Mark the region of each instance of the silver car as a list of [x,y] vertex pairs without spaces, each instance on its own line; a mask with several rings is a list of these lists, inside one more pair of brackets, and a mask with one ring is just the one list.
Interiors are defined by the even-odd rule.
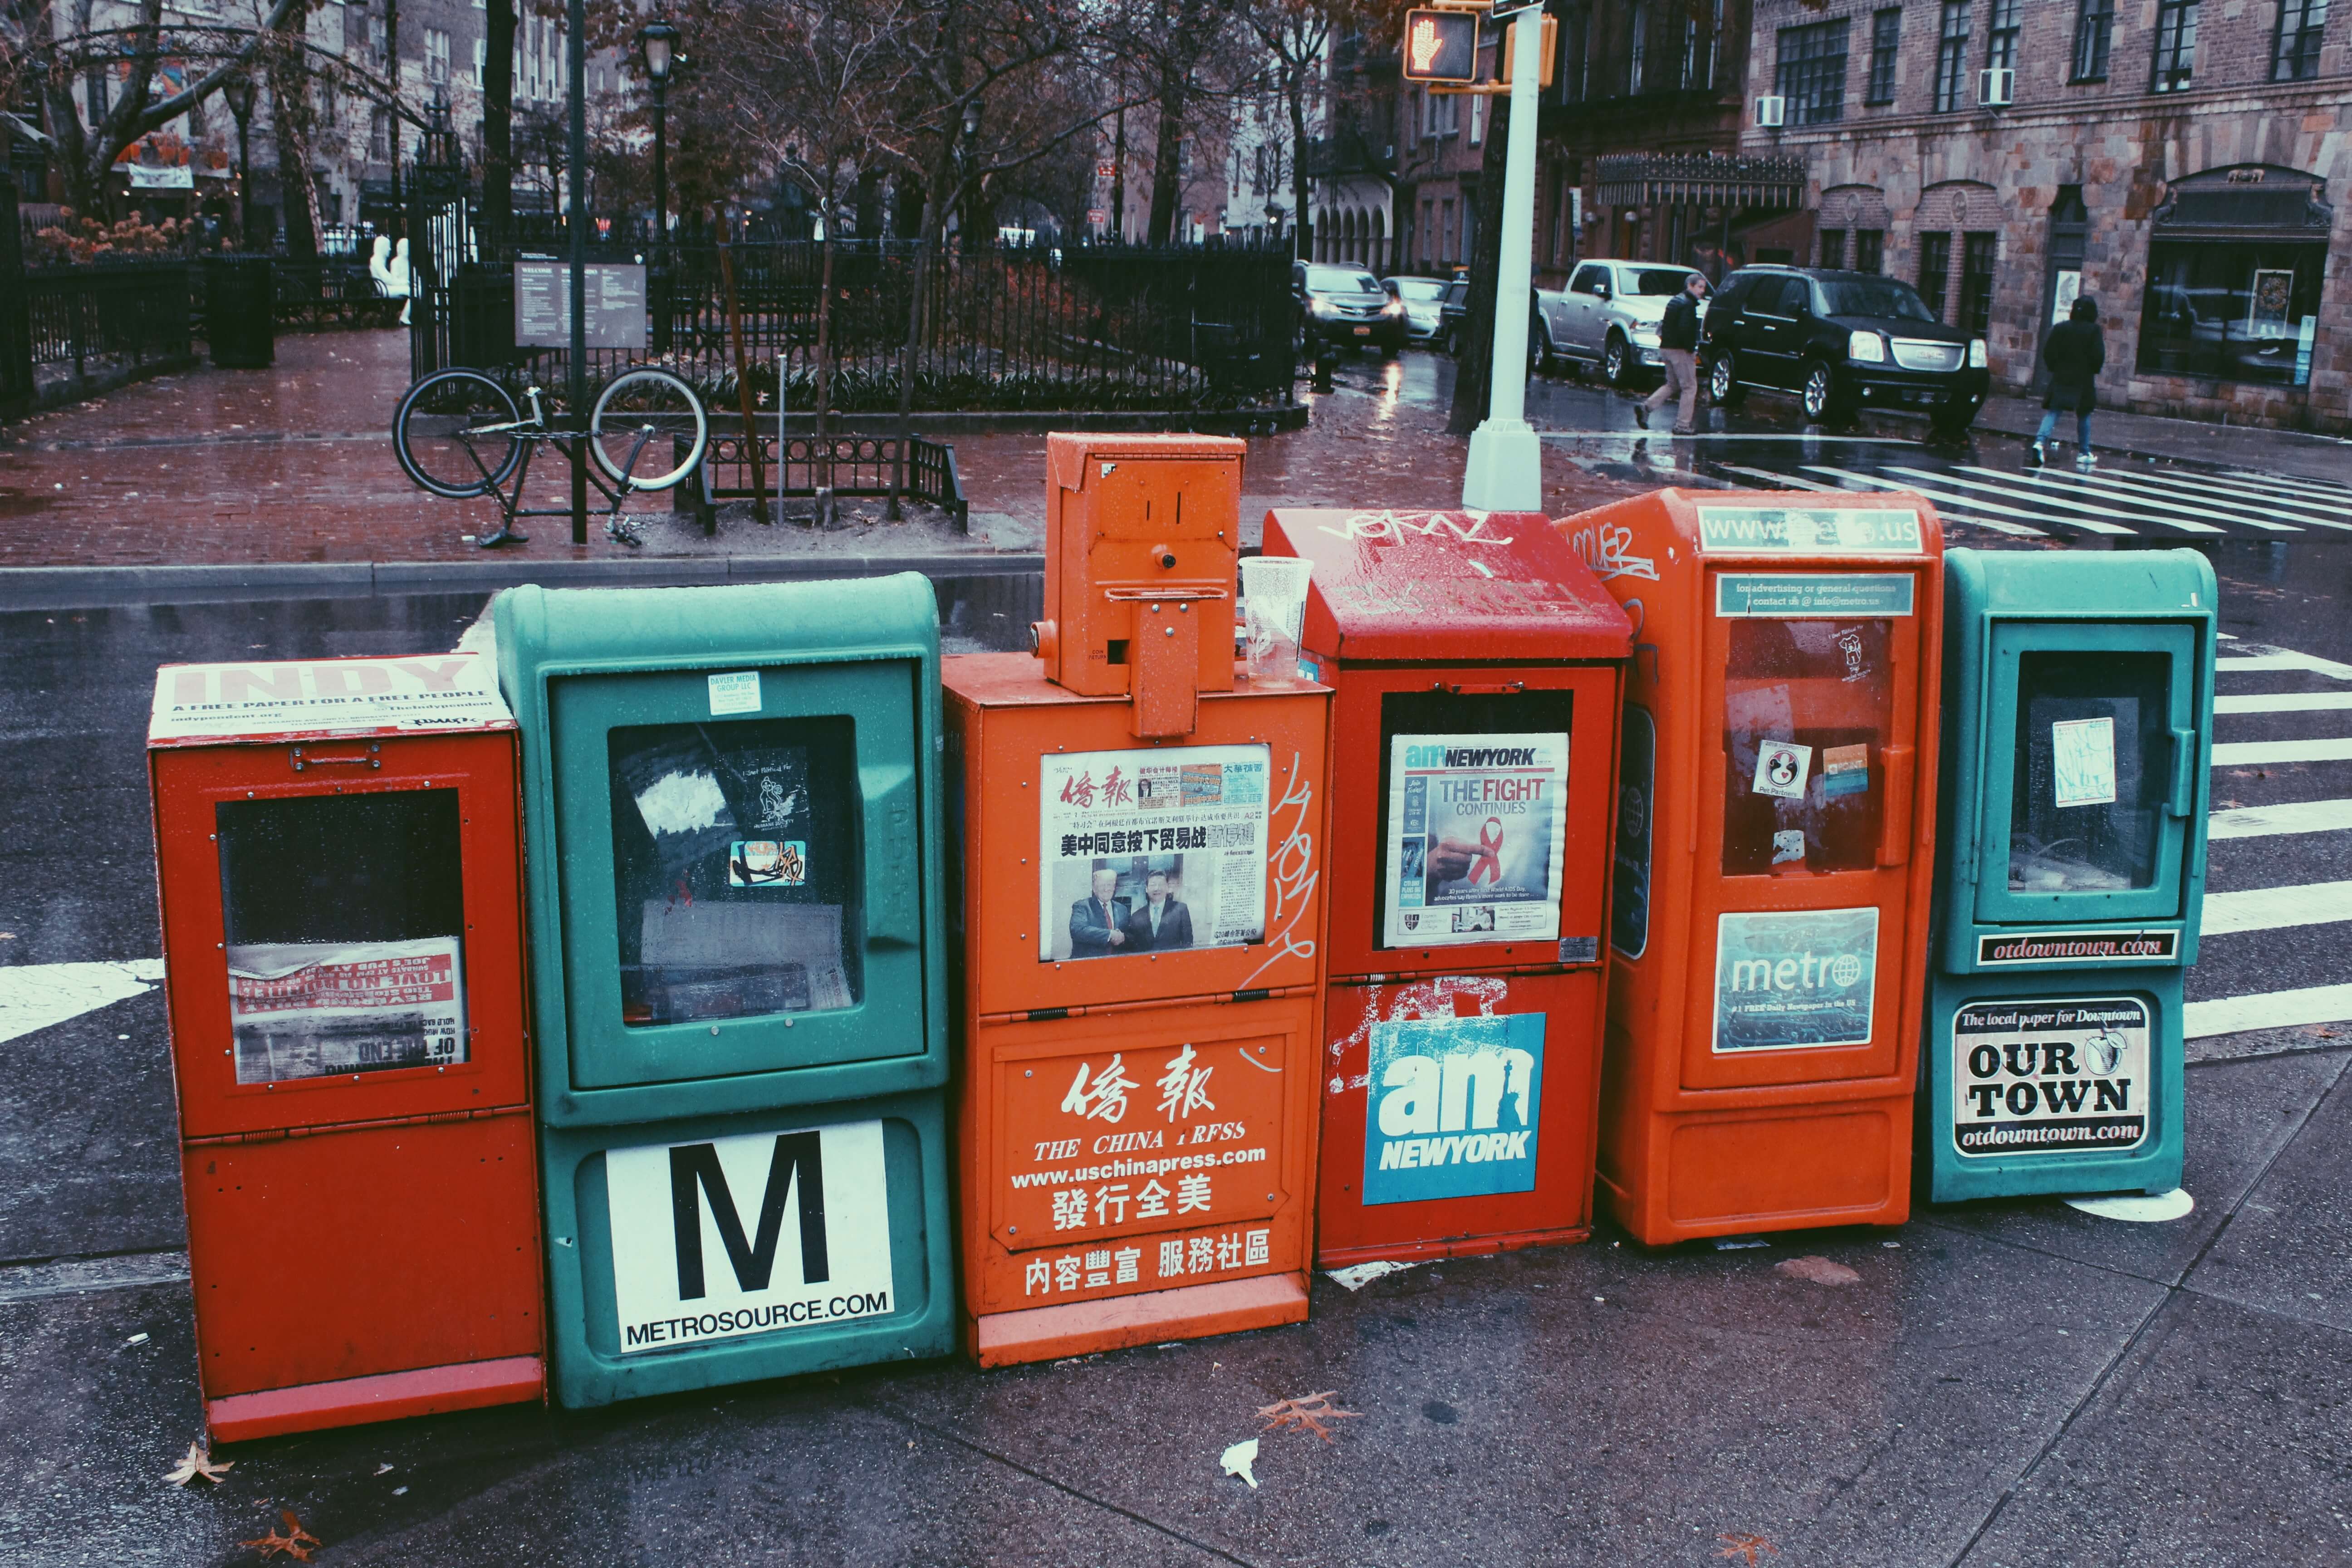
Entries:
[[1666,303],[1684,288],[1691,268],[1614,260],[1591,260],[1578,264],[1565,290],[1538,290],[1538,311],[1544,328],[1548,357],[1578,366],[1596,364],[1612,385],[1626,386],[1643,370],[1663,365],[1658,335]]
[[1406,317],[1408,342],[1416,344],[1429,344],[1440,338],[1444,324],[1442,304],[1447,285],[1444,279],[1407,276],[1394,276],[1382,279],[1382,288],[1389,296],[1402,304]]

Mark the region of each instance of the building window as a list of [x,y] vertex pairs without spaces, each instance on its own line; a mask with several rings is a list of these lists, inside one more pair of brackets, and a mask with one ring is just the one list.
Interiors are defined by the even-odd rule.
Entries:
[[425,29],[425,79],[430,83],[446,83],[449,79],[451,38],[447,31],[428,26]]
[[1972,334],[1982,335],[1989,329],[1997,254],[1997,235],[1991,232],[1969,232],[1963,236],[1958,321],[1957,324]]
[[1942,0],[1933,103],[1935,112],[1951,112],[1963,108],[1966,102],[1965,84],[1969,28],[1969,0]]
[[1471,96],[1469,102],[1469,145],[1479,146],[1483,141],[1483,110],[1486,100],[1483,96]]
[[1843,269],[1845,266],[1846,231],[1843,229],[1822,229],[1820,234],[1820,266],[1825,268]]
[[1854,253],[1853,266],[1854,270],[1874,274],[1880,273],[1883,268],[1884,231],[1879,229],[1857,229],[1853,231]]
[[2273,79],[2281,80],[2305,79],[2318,75],[2321,46],[2326,21],[2326,0],[2281,0],[2279,24],[2273,54]]
[[1847,21],[1837,21],[1779,29],[1775,91],[1786,100],[1786,120],[1794,126],[1838,121],[1842,118],[1843,85],[1847,60]]
[[2074,46],[2070,80],[2076,82],[2102,81],[2106,79],[2115,11],[2115,0],[2080,0]]
[[1865,101],[1871,105],[1891,104],[1895,98],[1896,63],[1900,37],[1901,9],[1885,9],[1873,14],[1872,38],[1868,82]]
[[2015,69],[2017,44],[2020,31],[2019,0],[1991,0],[1985,66],[1989,68]]
[[486,86],[487,68],[486,39],[478,37],[472,41],[472,58],[473,85],[478,89]]
[[2303,326],[2317,313],[2327,247],[2323,243],[2290,244],[2239,241],[2157,241],[2151,245],[2137,358],[2139,371],[2239,382],[2301,384],[2309,369],[2298,374]]
[[2197,41],[2199,0],[2158,0],[2152,89],[2159,92],[2183,90],[2190,85]]
[[1628,8],[1627,94],[1638,95],[1644,90],[1647,63],[1647,33],[1649,16],[1647,5],[1637,3]]
[[390,113],[386,109],[377,108],[370,110],[369,146],[369,156],[372,161],[379,163],[388,161],[390,154]]
[[1570,8],[1561,29],[1561,58],[1559,74],[1563,101],[1581,102],[1589,93],[1589,67],[1591,7],[1579,4]]
[[1951,235],[1943,231],[1919,235],[1919,268],[1917,285],[1922,300],[1939,321],[1944,320],[1951,256]]

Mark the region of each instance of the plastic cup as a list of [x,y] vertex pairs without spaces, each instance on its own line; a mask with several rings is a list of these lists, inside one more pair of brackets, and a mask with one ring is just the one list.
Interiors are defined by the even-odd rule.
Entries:
[[1297,679],[1299,645],[1310,574],[1310,563],[1299,557],[1247,557],[1239,562],[1249,671],[1253,679]]

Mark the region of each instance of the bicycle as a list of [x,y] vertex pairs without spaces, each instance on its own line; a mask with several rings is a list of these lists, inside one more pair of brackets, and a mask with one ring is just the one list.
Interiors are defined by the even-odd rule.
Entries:
[[[409,479],[430,493],[458,500],[493,495],[502,510],[499,529],[478,540],[483,548],[530,538],[513,527],[518,516],[570,516],[570,508],[530,509],[520,506],[531,456],[540,444],[553,444],[571,457],[585,440],[588,479],[609,502],[605,531],[619,543],[638,546],[637,527],[621,510],[628,495],[672,489],[693,474],[709,449],[708,413],[689,384],[667,371],[641,367],[624,372],[606,384],[593,404],[584,432],[551,426],[539,385],[526,384],[527,418],[500,382],[479,371],[454,368],[433,373],[412,384],[396,408],[393,429],[395,456]],[[675,465],[658,473],[635,471],[648,447],[658,440],[671,441]]]

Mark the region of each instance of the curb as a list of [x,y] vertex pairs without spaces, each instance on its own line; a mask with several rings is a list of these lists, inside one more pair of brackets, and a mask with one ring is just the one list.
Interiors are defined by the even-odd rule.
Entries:
[[[1303,402],[1285,405],[1225,411],[1213,410],[935,412],[914,414],[910,422],[918,437],[1055,432],[1171,432],[1244,435],[1307,428],[1312,406]],[[895,414],[834,414],[827,420],[835,436],[894,437],[899,427]],[[785,432],[790,438],[814,436],[813,417],[787,413]],[[761,415],[759,421],[772,431],[773,415]],[[724,418],[726,410],[713,411]]]
[[1044,571],[1042,553],[975,553],[899,556],[702,557],[530,562],[511,557],[446,562],[0,568],[0,610],[52,610],[151,604],[386,596],[435,593],[486,593],[527,584],[575,587],[651,587],[858,577],[913,570],[932,578],[1035,574]]

